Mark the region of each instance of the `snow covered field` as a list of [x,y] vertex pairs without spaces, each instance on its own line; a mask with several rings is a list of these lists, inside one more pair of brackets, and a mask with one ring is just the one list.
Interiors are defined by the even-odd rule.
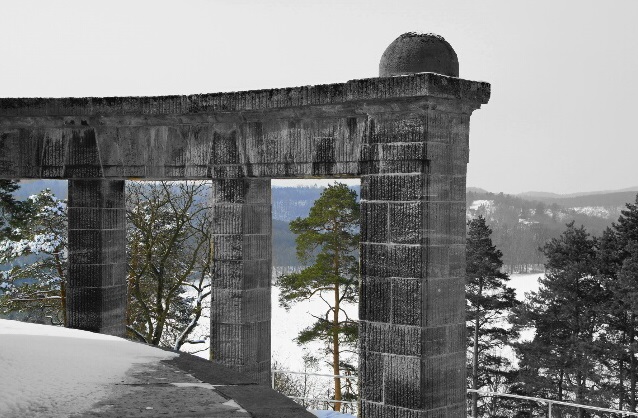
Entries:
[[538,278],[543,277],[545,273],[529,273],[525,274],[514,274],[510,275],[510,281],[508,285],[509,286],[514,288],[516,292],[516,296],[519,301],[524,300],[524,293],[532,291],[537,291],[539,287]]
[[[304,354],[311,354],[319,357],[323,356],[323,346],[319,343],[315,343],[304,346],[299,346],[293,341],[300,331],[314,323],[311,313],[317,315],[325,312],[325,303],[317,298],[309,302],[296,304],[288,311],[278,305],[279,289],[273,285],[271,298],[272,304],[272,328],[271,332],[272,346],[271,350],[273,361],[277,362],[282,369],[293,371],[304,371],[304,365],[303,358]],[[525,293],[538,290],[538,278],[543,276],[543,273],[511,274],[509,285],[515,289],[518,300],[523,300]],[[199,338],[209,334],[208,314],[201,322],[193,336]],[[350,304],[345,306],[348,315],[356,319],[358,318],[358,306]],[[312,372],[331,374],[331,370],[326,364],[320,364],[318,369]],[[202,345],[185,345],[183,351],[194,352],[202,349]],[[208,349],[195,354],[204,358],[209,358]],[[524,334],[524,338],[531,337],[531,333]]]
[[[283,365],[289,370],[296,371],[303,371],[303,357],[305,350],[320,356],[322,352],[321,344],[310,345],[305,348],[298,346],[293,340],[301,330],[313,323],[314,319],[309,313],[317,314],[324,312],[324,303],[318,299],[306,303],[294,305],[288,312],[278,305],[279,288],[273,286],[272,293],[272,355],[274,360]],[[541,272],[531,274],[511,274],[509,285],[515,289],[518,300],[523,300],[525,292],[538,290],[538,278],[544,275]],[[349,304],[346,308],[349,315],[354,318],[358,318],[358,306]],[[325,366],[320,369],[320,373],[331,373],[329,367]]]

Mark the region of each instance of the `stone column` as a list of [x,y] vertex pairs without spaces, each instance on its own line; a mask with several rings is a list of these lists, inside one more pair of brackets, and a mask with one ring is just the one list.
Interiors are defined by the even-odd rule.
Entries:
[[430,109],[398,114],[387,114],[369,117],[369,133],[362,151],[361,203],[362,207],[360,333],[361,416],[367,418],[398,417],[423,417],[456,418],[465,416],[465,304],[464,281],[465,239],[465,178],[468,150],[469,114]]
[[119,336],[125,336],[125,315],[127,300],[126,267],[126,233],[124,187],[124,180],[77,179],[68,181],[68,220],[69,264],[67,294],[67,315],[68,327]]
[[220,363],[251,375],[264,384],[270,384],[271,278],[272,253],[271,248],[271,232],[272,228],[270,179],[213,179],[213,195],[212,199],[214,260],[215,265],[212,284],[211,327],[211,359]]

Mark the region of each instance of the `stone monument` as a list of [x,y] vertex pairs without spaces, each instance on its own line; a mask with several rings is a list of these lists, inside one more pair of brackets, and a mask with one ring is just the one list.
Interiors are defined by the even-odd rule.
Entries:
[[270,376],[271,209],[270,178],[361,177],[361,230],[360,365],[361,417],[465,417],[465,331],[464,304],[465,228],[465,186],[470,114],[489,100],[490,84],[458,79],[458,60],[451,46],[438,35],[407,33],[395,40],[384,53],[380,65],[380,78],[354,80],[337,84],[190,96],[35,99],[0,98],[0,179],[69,179],[69,266],[67,300],[69,327],[123,336],[126,301],[126,267],[124,189],[126,180],[212,180],[215,259],[211,321],[211,348],[213,360],[254,375],[266,383]]

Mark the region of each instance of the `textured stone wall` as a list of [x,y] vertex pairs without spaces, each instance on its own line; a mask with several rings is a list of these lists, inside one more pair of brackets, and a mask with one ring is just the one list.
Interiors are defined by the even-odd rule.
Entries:
[[126,223],[124,196],[124,181],[118,180],[84,179],[82,180],[70,180],[68,184],[68,218],[69,264],[67,294],[67,314],[69,327],[120,336],[125,335],[125,314],[127,299],[126,268]]
[[34,178],[189,179],[254,177],[284,177],[355,176],[360,174],[361,142],[366,133],[369,115],[409,108],[428,107],[432,102],[449,103],[461,102],[473,110],[489,98],[489,84],[428,73],[401,77],[357,80],[341,84],[297,88],[208,95],[135,98],[33,99],[0,99],[0,178]]
[[271,243],[272,235],[271,192],[269,179],[228,179],[213,181],[212,213],[214,240],[214,270],[212,284],[211,325],[211,354],[212,360],[257,377],[263,384],[270,384],[271,292],[271,270],[272,260]]
[[379,115],[372,118],[368,141],[364,146],[369,158],[362,178],[361,197],[362,208],[360,330],[360,375],[362,416],[369,418],[396,417],[426,417],[455,418],[465,416],[465,304],[464,300],[465,214],[465,177],[468,152],[469,114],[429,109],[418,113]]

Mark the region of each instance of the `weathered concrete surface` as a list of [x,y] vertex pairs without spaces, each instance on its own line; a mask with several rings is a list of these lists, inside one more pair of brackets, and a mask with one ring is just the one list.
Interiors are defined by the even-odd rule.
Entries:
[[298,404],[265,385],[260,385],[251,377],[225,367],[185,353],[181,353],[176,358],[155,363],[136,365],[127,374],[125,380],[105,388],[108,397],[92,406],[90,410],[81,414],[72,415],[72,418],[85,418],[94,417],[109,418],[140,417],[223,418],[239,418],[243,417],[264,418],[311,418],[315,416]]
[[355,80],[342,84],[210,95],[128,98],[42,99],[0,99],[0,178],[30,178],[189,179],[254,177],[322,177],[356,176],[362,173],[360,162],[367,160],[361,145],[369,135],[384,136],[386,132],[370,129],[377,115],[401,111],[417,115],[434,106],[468,114],[487,101],[490,93],[489,84],[425,73],[393,78]]
[[68,327],[120,336],[125,336],[125,314],[127,299],[126,268],[126,221],[124,195],[124,180],[86,179],[75,179],[68,182],[68,222],[69,262],[68,281],[66,293]]
[[211,327],[211,359],[253,376],[263,384],[270,384],[271,334],[271,306],[272,226],[270,179],[219,179],[213,180],[212,201],[214,260],[214,272],[212,280]]

